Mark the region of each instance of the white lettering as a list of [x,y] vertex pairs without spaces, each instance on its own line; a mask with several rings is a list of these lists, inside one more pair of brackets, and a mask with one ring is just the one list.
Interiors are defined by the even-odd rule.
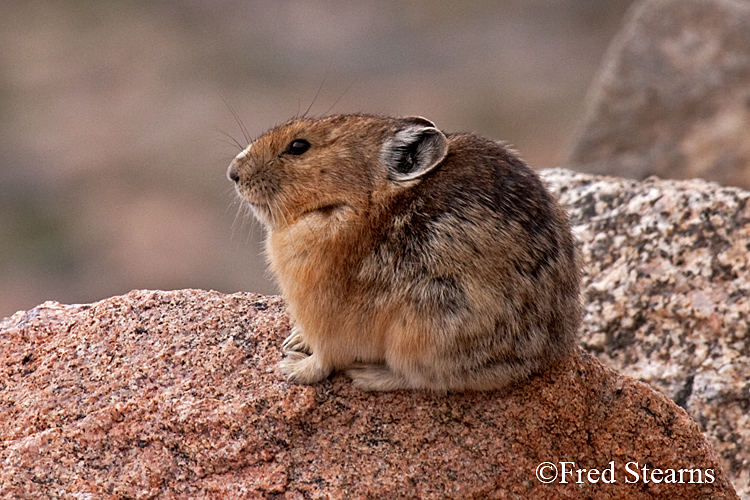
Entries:
[[655,483],[661,483],[662,481],[662,476],[663,472],[662,470],[657,468],[658,469],[653,469],[651,473],[651,481]]
[[[602,481],[606,483],[611,484],[616,482],[614,474],[614,461],[609,462],[609,468],[605,469],[602,473]],[[607,477],[607,473],[609,473],[609,477]]]
[[[690,479],[689,483],[703,483],[702,478],[702,471],[699,469],[689,469],[688,471],[690,475]],[[694,473],[697,473],[698,479],[697,481],[694,481]]]
[[569,469],[565,466],[567,465],[571,465],[572,467],[576,466],[574,462],[560,462],[561,468],[561,478],[560,483],[563,484],[567,484],[566,475],[566,474],[570,476],[572,480],[573,472],[573,468]]
[[625,478],[626,483],[631,484],[638,482],[640,478],[638,467],[639,464],[636,462],[628,462],[625,466],[626,473],[630,476],[632,476],[632,480],[629,476]]
[[597,469],[590,469],[588,472],[587,476],[589,483],[598,483],[599,481],[599,477],[602,473]]

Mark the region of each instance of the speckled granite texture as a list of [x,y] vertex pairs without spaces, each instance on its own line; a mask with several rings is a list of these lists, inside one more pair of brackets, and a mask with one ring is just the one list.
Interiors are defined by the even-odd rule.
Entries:
[[[437,395],[422,392],[364,393],[351,387],[347,378],[338,375],[315,386],[290,386],[278,377],[273,366],[280,360],[279,345],[290,329],[279,298],[246,294],[226,295],[188,289],[174,292],[137,291],[89,305],[65,306],[50,302],[0,322],[0,498],[211,499],[340,499],[451,498],[462,499],[700,499],[737,498],[707,441],[683,410],[647,385],[614,373],[583,352],[508,392]],[[607,470],[611,461],[614,476],[566,477],[567,483],[542,484],[534,475],[542,462],[574,462],[578,468]],[[626,472],[629,468],[699,469],[703,483],[654,481]]]
[[750,500],[750,333],[747,328],[750,311],[750,193],[736,188],[729,188],[699,180],[681,181],[650,179],[643,182],[575,174],[565,170],[547,170],[542,174],[568,210],[581,243],[584,262],[585,314],[581,345],[614,370],[647,382],[684,407],[699,424],[719,454],[723,464],[742,499]]
[[[279,299],[246,294],[228,295],[198,291],[137,292],[80,307],[48,303],[0,323],[0,498],[313,498],[385,498],[392,496],[439,498],[578,498],[571,485],[543,485],[533,477],[539,462],[573,460],[581,467],[605,467],[611,459],[621,468],[632,458],[667,468],[713,464],[714,457],[683,412],[639,384],[611,373],[584,356],[507,394],[435,395],[420,393],[364,394],[350,388],[346,379],[339,376],[315,387],[289,387],[274,373],[281,341],[290,328]],[[744,500],[750,497],[750,337],[746,320],[750,306],[750,193],[699,181],[635,181],[582,175],[558,169],[541,173],[569,211],[581,244],[585,273],[583,347],[620,372],[647,382],[688,410],[718,452],[720,462]],[[649,498],[650,493],[671,498],[713,498],[725,486],[720,473],[711,488],[658,484],[584,484],[585,492],[601,498]]]

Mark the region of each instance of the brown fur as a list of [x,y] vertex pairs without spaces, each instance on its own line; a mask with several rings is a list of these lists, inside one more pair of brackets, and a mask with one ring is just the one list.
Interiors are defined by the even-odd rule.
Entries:
[[[280,368],[289,381],[310,384],[325,378],[334,370],[347,370],[357,386],[370,390],[425,388],[435,390],[486,390],[504,387],[554,362],[574,349],[581,313],[579,301],[579,269],[568,219],[534,172],[503,145],[470,134],[441,134],[425,119],[358,115],[338,115],[317,119],[297,118],[266,132],[234,160],[227,174],[267,228],[266,253],[296,326],[284,345],[286,356]],[[290,143],[304,138],[310,148],[301,154],[290,154]],[[415,179],[402,172],[414,167]],[[409,147],[391,150],[400,141]]]

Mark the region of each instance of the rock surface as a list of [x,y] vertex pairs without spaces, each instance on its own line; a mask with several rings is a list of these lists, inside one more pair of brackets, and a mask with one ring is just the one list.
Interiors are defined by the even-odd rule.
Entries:
[[[324,490],[350,499],[406,491],[413,496],[492,498],[492,487],[509,497],[576,498],[570,485],[546,486],[534,479],[534,468],[543,461],[573,460],[581,467],[604,467],[613,459],[619,468],[617,485],[585,484],[586,491],[601,498],[644,498],[664,491],[665,485],[623,484],[628,457],[645,458],[651,466],[678,467],[673,458],[710,464],[713,456],[680,410],[642,386],[608,371],[584,356],[507,394],[439,396],[421,393],[365,394],[352,390],[343,376],[313,387],[289,387],[273,372],[280,355],[278,348],[289,327],[279,299],[246,294],[228,296],[212,292],[176,292],[136,292],[90,305],[70,306],[48,303],[0,322],[0,462],[0,498],[12,498],[207,498],[224,495],[228,498],[319,498]],[[636,181],[590,176],[557,169],[542,174],[568,209],[581,242],[585,271],[583,347],[620,372],[644,380],[686,408],[718,452],[720,462],[744,500],[750,498],[750,341],[746,319],[750,312],[750,193],[701,181]],[[668,492],[669,498],[701,498],[690,486]],[[721,473],[713,487],[721,490]]]
[[[49,302],[0,322],[0,464],[0,498],[283,498],[287,499],[346,498],[691,499],[737,498],[708,443],[682,409],[643,383],[616,374],[583,352],[508,392],[437,395],[421,392],[370,394],[353,389],[346,378],[339,375],[315,386],[291,386],[279,379],[273,368],[280,358],[279,344],[290,329],[279,298],[189,290],[172,292],[136,291],[89,305],[66,306]],[[612,461],[614,476],[566,476],[567,483],[542,484],[534,475],[540,463],[572,461],[580,468],[606,470]],[[682,484],[668,484],[669,470],[694,469],[694,484],[685,474]],[[644,481],[642,467],[663,469],[655,478],[649,470]],[[638,462],[637,476],[626,471],[629,462]]]
[[565,170],[547,170],[542,175],[567,208],[581,243],[584,264],[584,321],[581,346],[618,372],[645,381],[678,403],[697,421],[719,454],[724,467],[742,499],[750,500],[750,332],[747,325],[750,314],[750,193],[737,188],[725,188],[701,180],[671,181],[652,178],[643,182],[575,174]]
[[700,177],[750,189],[750,34],[750,3],[736,0],[646,0],[639,3],[608,51],[598,78],[590,91],[585,115],[567,163],[585,172],[643,179],[653,174],[666,178],[687,178]]

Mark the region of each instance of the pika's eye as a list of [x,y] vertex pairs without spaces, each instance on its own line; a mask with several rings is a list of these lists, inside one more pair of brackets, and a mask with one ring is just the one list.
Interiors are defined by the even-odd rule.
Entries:
[[285,152],[294,155],[300,155],[304,153],[308,150],[310,146],[309,142],[303,139],[294,139],[288,146]]

